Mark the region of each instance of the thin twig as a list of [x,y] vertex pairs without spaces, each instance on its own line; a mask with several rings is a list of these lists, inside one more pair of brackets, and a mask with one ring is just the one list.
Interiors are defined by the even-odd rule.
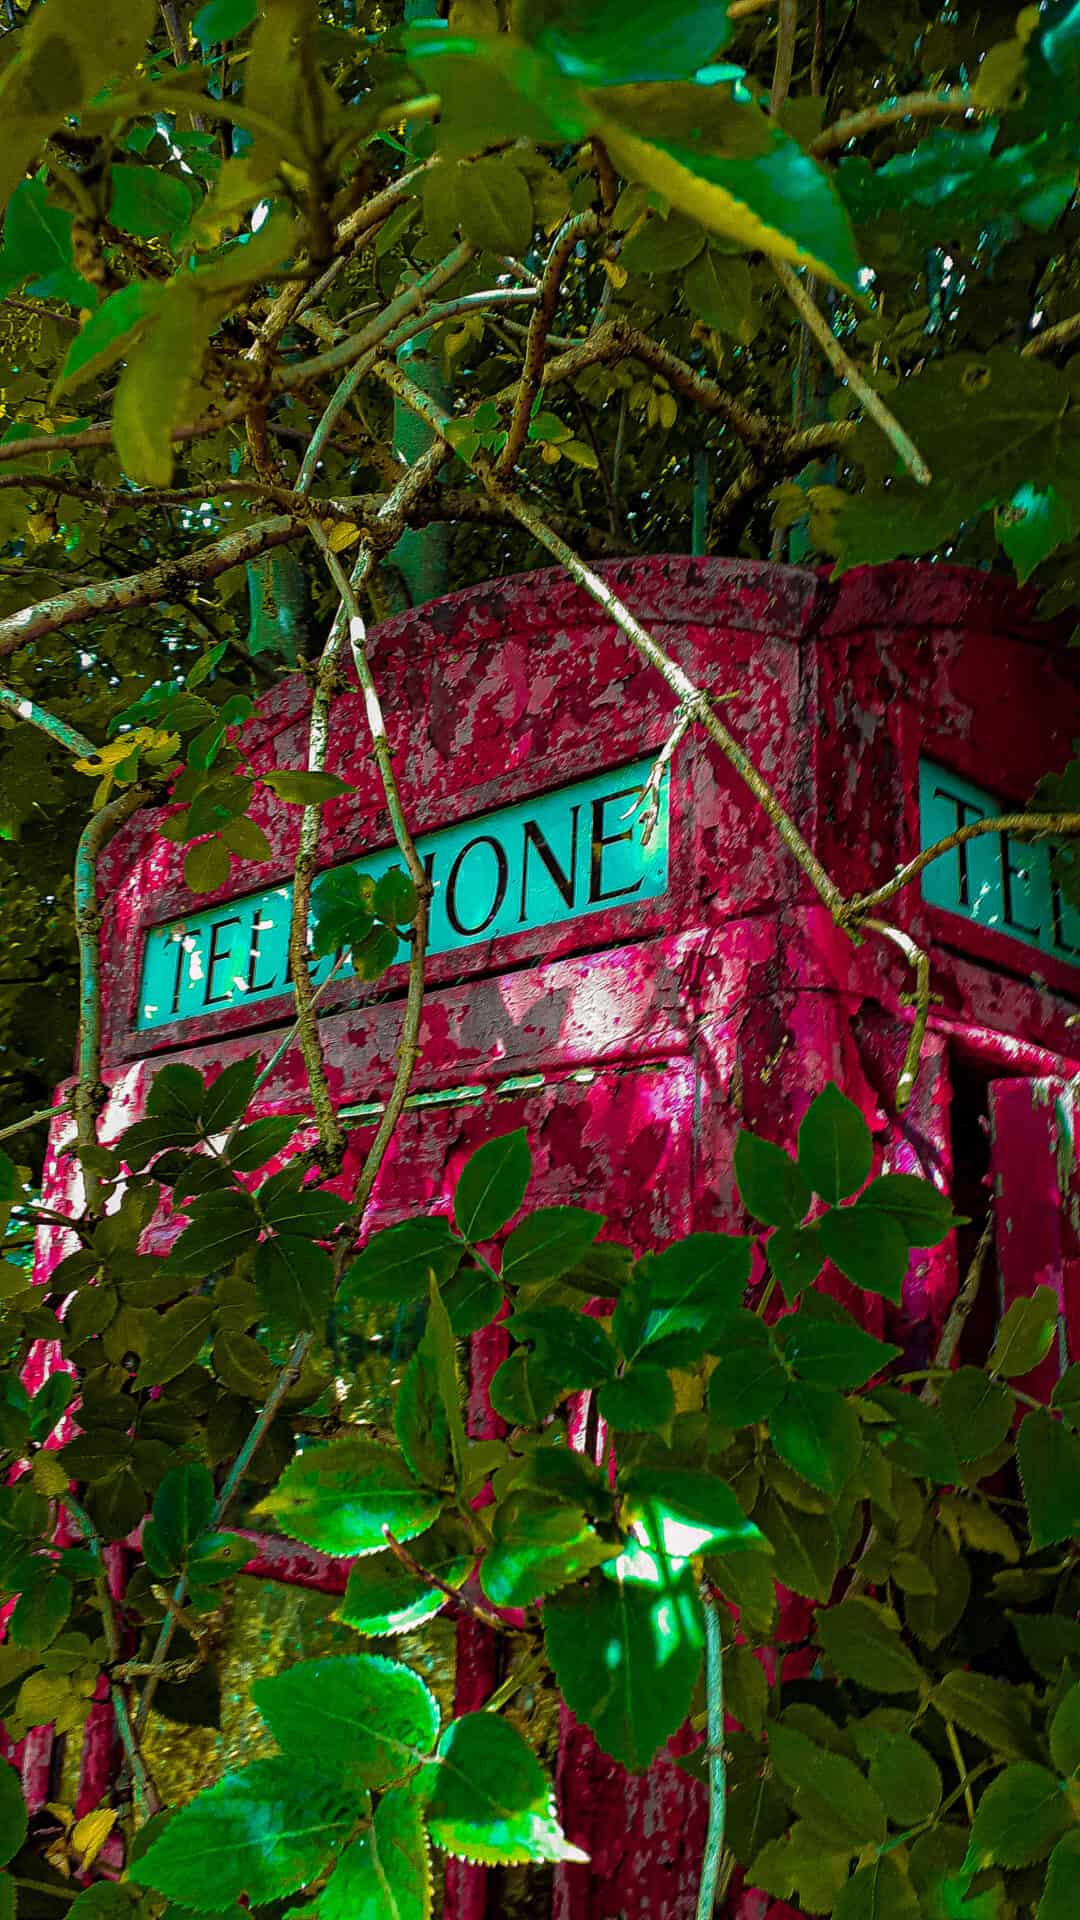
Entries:
[[901,951],[915,973],[915,991],[909,998],[915,1010],[912,1028],[894,1095],[896,1113],[902,1113],[910,1103],[919,1071],[930,1006],[930,957],[904,930],[875,919],[868,919],[862,924],[892,941]]
[[1037,838],[1077,836],[1080,832],[1080,812],[1044,813],[1027,812],[987,817],[968,823],[924,849],[898,870],[893,879],[867,894],[855,897],[846,904],[841,913],[842,923],[851,924],[865,918],[868,913],[889,901],[919,876],[934,860],[980,836],[991,833]]
[[798,19],[798,0],[779,0],[776,49],[773,76],[769,104],[770,117],[778,118],[786,101],[792,76]]
[[816,340],[838,376],[844,381],[888,439],[914,479],[921,485],[929,485],[932,478],[930,469],[909,436],[848,355],[833,333],[828,321],[811,298],[796,274],[785,262],[774,259],[771,264],[777,278],[805,324]]
[[513,414],[505,443],[496,464],[496,471],[502,475],[508,474],[517,462],[526,441],[533,405],[541,386],[547,338],[556,311],[563,275],[580,240],[595,235],[600,229],[600,216],[592,209],[571,216],[563,225],[550,250],[544,271],[538,304],[529,325],[524,364],[517,391]]
[[[987,1258],[995,1241],[995,1226],[992,1208],[988,1214],[970,1262],[963,1285],[955,1297],[944,1325],[934,1359],[934,1369],[943,1369],[951,1367],[966,1323],[978,1297]],[[921,1397],[930,1400],[933,1396],[929,1383]]]
[[872,107],[847,115],[822,130],[809,144],[809,152],[819,158],[847,145],[851,141],[876,132],[906,119],[953,118],[978,109],[966,89],[952,88],[940,93],[916,92],[876,107]]
[[95,1580],[104,1629],[109,1675],[110,1699],[119,1735],[127,1758],[139,1813],[147,1820],[162,1809],[162,1803],[146,1765],[137,1734],[131,1721],[127,1691],[114,1672],[122,1651],[120,1629],[109,1585],[109,1574],[101,1538],[89,1515],[72,1495],[64,1494],[60,1502],[78,1527],[96,1565]]
[[943,1721],[948,1745],[962,1785],[964,1802],[969,1824],[974,1824],[975,1816],[975,1808],[970,1786],[968,1773],[954,1724],[947,1717]]
[[53,1106],[38,1110],[24,1118],[0,1129],[0,1142],[12,1138],[41,1124],[49,1122],[70,1112],[72,1097],[70,1094]]
[[654,762],[641,792],[620,818],[625,820],[641,813],[641,843],[645,848],[650,844],[659,818],[662,781],[676,750],[686,732],[693,723],[693,715],[687,708],[681,708],[673,727]]
[[444,1594],[448,1601],[458,1610],[465,1613],[490,1630],[503,1633],[515,1631],[509,1624],[475,1602],[470,1597],[449,1585],[414,1558],[403,1544],[396,1539],[388,1526],[384,1525],[381,1531],[388,1547],[404,1568],[426,1585]]

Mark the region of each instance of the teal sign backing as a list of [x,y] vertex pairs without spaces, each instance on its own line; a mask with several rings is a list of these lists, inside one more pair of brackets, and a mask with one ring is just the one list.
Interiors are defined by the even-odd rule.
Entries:
[[[649,775],[653,761],[649,758],[421,837],[417,846],[433,884],[429,952],[437,954],[486,943],[500,936],[555,926],[604,909],[660,896],[668,889],[668,779],[664,777],[659,818],[648,846],[641,845],[640,821],[627,815]],[[143,1030],[173,1025],[243,1003],[253,1005],[290,991],[288,951],[292,885],[284,883],[150,929],[146,939],[136,1025]],[[402,861],[396,847],[375,852],[349,864],[376,878]],[[316,984],[326,977],[334,961],[329,955],[312,966]]]
[[[1019,842],[1004,834],[987,833],[943,854],[925,869],[922,876],[923,897],[933,905],[1074,964],[1080,963],[1080,916],[1064,897],[1053,868],[1051,842]],[[974,821],[1008,811],[992,795],[925,759],[920,764],[920,806],[921,844],[924,849]]]

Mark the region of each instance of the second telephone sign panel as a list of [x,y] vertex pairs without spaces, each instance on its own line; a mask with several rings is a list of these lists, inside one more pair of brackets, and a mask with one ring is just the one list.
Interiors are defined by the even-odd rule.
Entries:
[[[669,782],[663,779],[659,819],[647,846],[642,845],[640,823],[630,812],[654,764],[652,756],[421,837],[417,847],[433,882],[429,950],[434,955],[487,942],[500,936],[556,925],[605,908],[661,896],[668,887]],[[146,936],[137,1021],[140,1030],[153,1029],[242,1003],[257,1003],[289,991],[288,946],[292,885],[283,883],[152,928]],[[401,860],[396,848],[386,848],[349,863],[376,878]],[[333,963],[329,955],[312,968],[316,984],[323,979]]]

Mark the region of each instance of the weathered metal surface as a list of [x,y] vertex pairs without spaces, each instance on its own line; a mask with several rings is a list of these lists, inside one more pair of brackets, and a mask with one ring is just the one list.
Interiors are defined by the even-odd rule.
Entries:
[[[689,1230],[741,1225],[731,1163],[739,1123],[791,1144],[811,1097],[831,1077],[859,1102],[875,1135],[878,1165],[951,1181],[955,1061],[975,1062],[983,1081],[1034,1073],[1065,1079],[1077,1068],[1077,1034],[1068,1024],[1079,977],[1059,961],[928,907],[913,887],[886,914],[931,951],[937,993],[915,1099],[901,1118],[892,1097],[912,1020],[907,969],[889,942],[841,934],[726,761],[701,737],[686,737],[671,768],[670,888],[664,898],[616,903],[570,924],[516,933],[432,960],[417,1085],[427,1093],[470,1088],[457,1103],[408,1111],[375,1190],[368,1229],[422,1208],[443,1209],[468,1152],[493,1133],[528,1127],[536,1169],[529,1205],[574,1200],[604,1209],[609,1232],[643,1250]],[[844,889],[877,885],[919,848],[918,764],[920,753],[1020,804],[1049,764],[1063,764],[1080,723],[1076,662],[1032,622],[1029,599],[978,573],[898,566],[850,574],[836,588],[805,572],[746,563],[659,558],[611,565],[605,575],[703,685],[736,695],[724,715]],[[373,636],[373,664],[414,829],[433,830],[659,750],[674,717],[664,684],[564,576],[538,573],[485,586],[383,624]],[[704,1823],[702,1792],[668,1763],[632,1781],[567,1719],[556,1771],[563,1820],[594,1862],[555,1873],[552,1920],[690,1920]],[[289,1021],[287,1000],[209,1014],[176,1030],[134,1030],[142,930],[189,909],[178,851],[141,815],[111,847],[103,871],[109,1140],[140,1114],[159,1055],[176,1049],[207,1073],[250,1051],[268,1059]],[[321,1024],[332,1092],[348,1108],[379,1100],[393,1073],[402,1012],[400,975],[371,991],[346,980],[326,993]],[[325,809],[321,859],[330,866],[390,841],[357,694],[342,693],[334,709],[328,765],[357,789]],[[931,1350],[958,1283],[954,1248],[914,1259],[899,1313],[827,1272],[822,1283],[919,1360]],[[1068,1310],[1075,1286],[1071,1174],[1047,1134],[1057,1184],[1038,1191],[1043,1223],[1002,1216],[1019,1287],[1029,1290],[1038,1235],[1071,1195],[1053,1257]],[[243,737],[255,768],[303,763],[307,692],[294,678],[272,691]],[[289,872],[298,814],[265,798],[254,806],[275,850],[272,866],[236,865],[221,906]],[[478,1706],[500,1678],[501,1648],[470,1625],[459,1630],[456,1708]],[[340,1590],[340,1562],[258,1540],[252,1570],[324,1592]],[[300,1054],[291,1048],[259,1095],[259,1111],[296,1113],[298,1130],[286,1157],[311,1143]],[[486,1920],[507,1891],[481,1872],[450,1867],[444,1920]],[[474,1433],[491,1429],[484,1388],[505,1339],[496,1327],[475,1342],[470,1417]],[[62,1209],[79,1191],[64,1119],[51,1138],[45,1200]],[[781,1920],[791,1909],[745,1890],[731,1896],[742,1920]],[[348,1188],[372,1134],[370,1113],[355,1117],[341,1187]],[[71,1248],[71,1237],[47,1228],[38,1249],[39,1279]],[[158,1220],[151,1243],[164,1249],[177,1229]],[[790,1600],[784,1618],[805,1621],[805,1603]]]

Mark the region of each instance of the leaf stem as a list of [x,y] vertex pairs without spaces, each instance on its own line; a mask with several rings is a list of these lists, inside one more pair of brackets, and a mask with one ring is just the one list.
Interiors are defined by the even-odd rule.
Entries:
[[705,1668],[709,1778],[709,1804],[708,1821],[696,1910],[696,1920],[712,1920],[724,1845],[726,1786],[724,1735],[722,1640],[717,1599],[706,1582],[702,1582],[700,1590],[704,1610],[706,1639]]

